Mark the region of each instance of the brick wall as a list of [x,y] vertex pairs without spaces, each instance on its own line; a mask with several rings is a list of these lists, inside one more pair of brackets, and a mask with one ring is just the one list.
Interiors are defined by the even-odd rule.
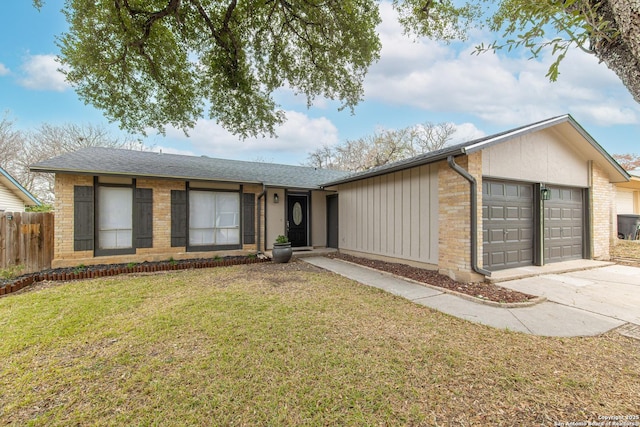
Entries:
[[[439,202],[439,272],[460,281],[468,282],[482,280],[482,276],[474,272],[471,267],[470,238],[470,183],[454,170],[450,168],[446,161],[439,162],[438,180]],[[482,153],[478,152],[468,156],[456,157],[456,163],[473,175],[478,182],[478,260],[482,260],[482,225],[481,221],[482,193]]]
[[93,251],[87,251],[75,252],[73,239],[74,231],[74,186],[93,186],[93,176],[79,176],[63,174],[56,174],[55,179],[54,189],[56,197],[54,203],[55,218],[54,225],[54,256],[52,262],[53,267],[59,266],[58,262],[67,262],[68,265],[77,265],[76,259],[84,259],[93,256]]
[[[80,264],[88,265],[106,263],[122,263],[166,260],[170,258],[179,259],[245,254],[256,250],[256,245],[244,245],[242,251],[198,252],[186,252],[186,247],[171,247],[171,190],[185,190],[185,181],[154,179],[137,179],[136,188],[151,188],[153,192],[153,248],[138,248],[136,254],[94,257],[92,251],[74,251],[74,185],[93,186],[93,176],[56,174],[55,183],[55,189],[56,199],[54,203],[55,209],[54,254],[52,267],[76,266]],[[243,191],[258,194],[262,188],[258,186],[245,186]]]
[[610,260],[610,245],[616,243],[613,241],[616,237],[615,208],[614,198],[615,194],[614,184],[610,183],[609,178],[601,167],[592,161],[591,166],[591,186],[590,190],[591,194],[590,206],[592,215],[591,220],[591,228],[592,244],[591,251],[593,259]]

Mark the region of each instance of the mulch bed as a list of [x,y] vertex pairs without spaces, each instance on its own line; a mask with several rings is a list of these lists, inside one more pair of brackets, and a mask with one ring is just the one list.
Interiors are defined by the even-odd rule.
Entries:
[[526,294],[498,286],[488,282],[482,282],[464,283],[456,281],[447,276],[440,274],[436,271],[419,268],[403,264],[388,262],[357,257],[345,254],[336,253],[327,255],[330,258],[338,259],[362,265],[433,286],[457,292],[481,299],[501,303],[520,303],[529,302],[537,297],[535,296]]

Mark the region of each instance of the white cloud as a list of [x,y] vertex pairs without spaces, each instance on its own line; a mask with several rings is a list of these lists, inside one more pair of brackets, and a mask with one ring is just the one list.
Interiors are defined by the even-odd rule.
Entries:
[[59,71],[60,65],[56,60],[56,55],[32,55],[21,65],[25,75],[20,81],[21,85],[29,89],[42,90],[49,90],[61,92],[69,88],[69,84],[65,80],[64,75]]
[[10,71],[4,64],[0,63],[0,76],[6,75],[10,73]]
[[334,145],[338,140],[338,131],[331,121],[323,117],[319,118],[311,118],[302,113],[293,111],[286,111],[286,122],[276,129],[277,138],[250,138],[242,140],[228,132],[215,122],[210,120],[200,119],[187,138],[181,131],[173,128],[168,128],[166,138],[156,144],[156,149],[162,148],[165,153],[208,155],[212,157],[254,161],[256,160],[273,162],[298,164],[306,159],[308,153],[323,145]]
[[455,132],[452,136],[450,143],[452,145],[465,142],[471,141],[486,136],[485,132],[477,128],[474,124],[470,123],[463,123],[459,124],[454,124],[455,128]]
[[[606,126],[640,123],[640,107],[621,84],[617,76],[596,58],[576,49],[570,51],[560,66],[560,79],[552,84],[545,75],[553,59],[549,55],[533,60],[515,54],[503,52],[474,55],[472,46],[478,45],[482,37],[486,43],[496,36],[489,34],[477,34],[478,39],[469,43],[446,46],[423,38],[415,42],[402,34],[402,29],[391,6],[386,2],[381,4],[382,23],[379,27],[383,47],[380,61],[372,66],[365,83],[366,100],[394,105],[415,107],[428,111],[452,115],[462,113],[476,117],[492,125],[508,126],[519,125],[566,113],[574,115],[578,121]],[[525,56],[529,52],[519,52]]]

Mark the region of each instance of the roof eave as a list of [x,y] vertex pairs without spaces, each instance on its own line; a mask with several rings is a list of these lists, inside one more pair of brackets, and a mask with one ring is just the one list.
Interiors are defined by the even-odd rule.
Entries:
[[470,154],[514,138],[527,135],[556,125],[571,120],[574,124],[575,122],[570,115],[564,115],[545,120],[547,121],[540,122],[523,127],[517,129],[483,141],[467,146],[463,149],[466,154]]
[[450,156],[456,156],[465,154],[464,148],[459,147],[452,150],[447,150],[432,157],[421,158],[407,162],[403,162],[395,166],[380,170],[376,170],[371,172],[353,175],[342,179],[325,183],[321,185],[322,189],[329,187],[343,184],[373,177],[384,175],[418,166],[437,162],[446,159]]
[[52,173],[64,173],[76,175],[93,175],[110,176],[142,178],[169,179],[192,181],[204,181],[241,184],[255,184],[262,185],[263,183],[259,181],[241,180],[235,180],[216,178],[209,178],[190,176],[173,175],[151,174],[139,174],[128,172],[107,171],[93,170],[66,169],[64,168],[52,168],[32,166],[30,169],[35,172]]
[[0,174],[14,186],[18,190],[16,193],[23,202],[28,205],[33,205],[40,206],[43,204],[33,195],[17,181],[7,172],[4,169],[0,168]]

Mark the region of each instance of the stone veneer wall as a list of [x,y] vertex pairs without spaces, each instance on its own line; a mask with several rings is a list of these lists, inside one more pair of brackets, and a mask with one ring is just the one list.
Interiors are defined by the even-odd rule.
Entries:
[[591,236],[592,240],[591,252],[592,258],[602,260],[610,260],[610,248],[611,244],[615,244],[614,240],[617,238],[617,229],[614,198],[615,194],[614,184],[611,184],[608,177],[601,167],[591,161],[591,186],[590,190],[591,194],[590,202],[591,216]]
[[[74,251],[74,243],[73,239],[74,231],[74,186],[78,185],[85,186],[93,185],[93,176],[56,174],[55,183],[55,190],[56,198],[55,203],[54,258],[52,262],[52,267],[76,266],[80,264],[88,265],[168,260],[169,258],[180,259],[244,254],[248,251],[256,252],[256,245],[243,245],[243,251],[197,252],[186,252],[186,247],[171,247],[171,190],[185,190],[185,181],[139,178],[136,183],[137,188],[151,188],[153,192],[153,248],[138,248],[136,254],[93,257],[93,251]],[[259,194],[261,187],[253,185],[243,187],[243,192]]]
[[[439,202],[439,272],[459,281],[466,282],[483,280],[483,276],[474,272],[471,265],[470,240],[470,183],[443,161],[439,163],[438,180]],[[482,255],[482,153],[478,152],[467,156],[455,158],[455,162],[477,179],[478,225],[477,241],[478,245],[478,262],[481,263]]]

